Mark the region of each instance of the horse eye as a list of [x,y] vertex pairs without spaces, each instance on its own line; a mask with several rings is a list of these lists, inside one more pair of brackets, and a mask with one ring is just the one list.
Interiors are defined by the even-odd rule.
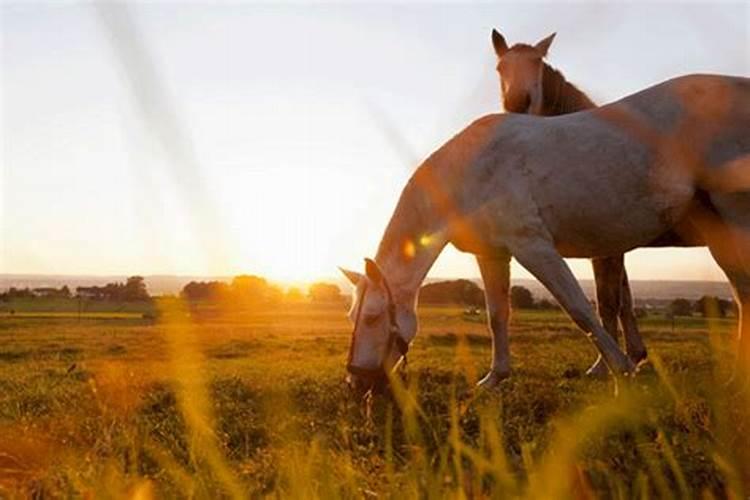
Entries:
[[371,326],[375,324],[379,320],[380,316],[380,314],[366,314],[363,319],[366,325]]

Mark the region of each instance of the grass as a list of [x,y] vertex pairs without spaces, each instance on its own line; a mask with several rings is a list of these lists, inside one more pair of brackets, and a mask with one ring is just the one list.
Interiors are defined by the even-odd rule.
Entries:
[[624,498],[673,497],[744,498],[750,486],[747,395],[726,385],[734,324],[728,320],[677,319],[673,333],[671,321],[651,316],[641,322],[653,362],[615,397],[611,381],[588,380],[583,374],[595,356],[585,337],[559,312],[523,311],[514,315],[512,326],[513,375],[498,391],[478,393],[472,389],[490,362],[490,342],[481,319],[465,318],[459,308],[440,307],[420,309],[421,331],[410,354],[407,382],[394,381],[393,396],[376,398],[368,405],[352,400],[342,381],[350,330],[342,306],[298,304],[272,311],[198,316],[172,301],[156,321],[133,316],[88,317],[85,321],[59,314],[0,317],[0,497],[252,497],[268,495],[287,497],[429,497]]

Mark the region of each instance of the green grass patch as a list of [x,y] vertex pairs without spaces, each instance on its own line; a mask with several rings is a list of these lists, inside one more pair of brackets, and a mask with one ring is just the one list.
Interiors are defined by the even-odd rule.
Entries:
[[411,349],[406,385],[391,397],[378,397],[368,406],[353,400],[343,382],[350,330],[342,305],[298,305],[280,310],[229,312],[195,319],[187,310],[166,319],[144,320],[136,312],[94,313],[85,322],[65,313],[33,311],[0,318],[0,496],[136,496],[214,498],[218,496],[343,497],[523,497],[527,498],[740,497],[748,490],[748,435],[748,397],[727,385],[734,326],[731,320],[707,322],[699,318],[675,319],[649,317],[640,323],[653,361],[614,397],[612,381],[590,380],[583,375],[596,356],[591,345],[564,314],[554,311],[521,311],[514,313],[511,328],[513,375],[494,392],[477,393],[473,386],[489,367],[491,343],[482,318],[467,317],[456,307],[425,307],[420,310],[421,332]]

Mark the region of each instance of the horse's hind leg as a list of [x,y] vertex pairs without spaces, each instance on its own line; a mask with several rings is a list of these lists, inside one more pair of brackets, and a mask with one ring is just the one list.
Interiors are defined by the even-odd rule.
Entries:
[[480,380],[477,385],[487,388],[493,388],[510,375],[510,357],[508,333],[508,326],[510,315],[510,254],[502,254],[492,258],[484,257],[477,257],[477,259],[484,285],[489,329],[492,336],[492,367],[485,377]]
[[[597,304],[598,312],[604,328],[615,341],[619,342],[618,318],[621,308],[622,280],[624,273],[623,255],[619,257],[595,258],[591,260],[595,279]],[[600,354],[596,361],[587,371],[587,375],[598,377],[606,376],[609,370]]]
[[750,236],[742,237],[736,234],[727,234],[727,240],[710,242],[709,247],[713,256],[726,275],[733,289],[739,312],[738,367],[750,376]]
[[[703,217],[702,232],[713,256],[726,275],[732,287],[739,310],[739,322],[737,358],[734,373],[732,389],[739,387],[740,391],[732,391],[733,398],[726,398],[725,416],[733,429],[748,429],[750,417],[747,412],[750,394],[748,390],[750,386],[750,225],[747,219],[743,225],[742,217],[730,217],[741,213],[721,210],[723,206],[719,205],[721,220],[713,214]],[[747,431],[735,433],[733,445],[738,464],[747,464],[750,460],[750,440]],[[750,484],[750,468],[740,468],[744,484]],[[750,210],[745,210],[746,218],[750,218]]]
[[[592,265],[594,272],[597,294],[597,303],[599,314],[605,329],[615,340],[619,342],[618,317],[622,326],[625,338],[626,351],[631,360],[637,364],[646,359],[646,350],[639,332],[635,316],[630,286],[624,264],[624,255],[615,257],[599,258],[592,259]],[[601,356],[595,362],[586,373],[592,376],[603,376],[607,374],[607,368]]]
[[712,195],[711,200],[720,215],[704,212],[699,219],[701,231],[716,262],[723,270],[732,286],[739,309],[738,367],[750,379],[750,195],[739,193],[740,194]]
[[[626,352],[632,361],[637,364],[646,359],[646,350],[639,332],[633,308],[632,296],[626,270],[624,266],[624,255],[616,257],[598,258],[592,260],[592,266],[594,270],[597,294],[597,302],[599,314],[605,329],[615,340],[619,342],[618,317],[622,327],[625,338]],[[602,376],[607,374],[607,368],[600,356],[586,374],[593,376]]]
[[632,361],[637,365],[642,362],[647,358],[647,350],[645,346],[638,327],[632,295],[627,271],[623,268],[621,291],[620,322],[622,326],[625,338],[626,352]]
[[569,314],[576,323],[587,335],[599,351],[614,374],[634,372],[634,365],[619,348],[616,342],[604,329],[597,319],[592,307],[566,263],[554,247],[553,243],[542,237],[524,236],[509,242],[508,246],[518,262],[542,282]]

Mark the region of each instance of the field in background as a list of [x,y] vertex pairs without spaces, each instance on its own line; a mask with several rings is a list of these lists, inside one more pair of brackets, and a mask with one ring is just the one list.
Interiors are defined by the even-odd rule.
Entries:
[[219,492],[236,497],[272,493],[295,497],[451,496],[456,494],[585,499],[591,494],[621,498],[641,497],[740,496],[747,479],[747,402],[726,386],[734,324],[731,320],[676,319],[676,324],[652,315],[641,322],[653,362],[615,398],[611,381],[588,380],[583,374],[596,356],[585,338],[561,312],[525,310],[514,315],[512,326],[513,376],[496,392],[477,394],[471,388],[489,366],[490,342],[481,317],[466,317],[461,308],[421,308],[421,331],[410,354],[407,386],[398,385],[393,398],[377,397],[369,407],[351,399],[342,382],[350,331],[343,305],[291,305],[275,311],[218,314],[190,311],[174,301],[156,319],[144,319],[141,311],[93,311],[82,318],[44,315],[40,310],[0,316],[0,496],[95,494],[216,497]]

